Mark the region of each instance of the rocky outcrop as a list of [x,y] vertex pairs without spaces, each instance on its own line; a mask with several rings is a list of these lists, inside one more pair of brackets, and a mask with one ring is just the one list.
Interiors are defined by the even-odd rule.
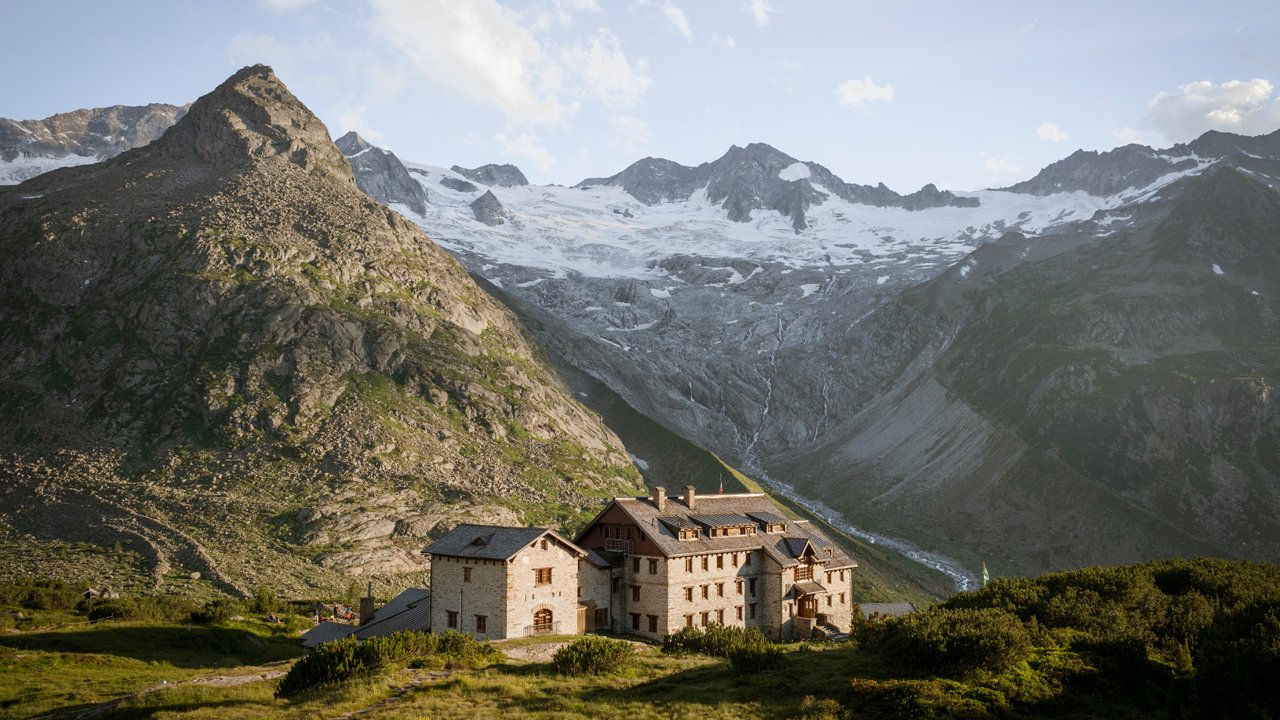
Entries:
[[114,106],[106,108],[84,109],[55,115],[45,119],[20,121],[0,118],[0,184],[17,183],[57,167],[94,162],[112,157],[132,148],[143,146],[157,139],[186,112],[186,106],[151,104],[144,106]]
[[479,221],[490,226],[505,224],[506,211],[491,190],[487,190],[485,193],[472,202],[470,206],[475,217]]
[[352,130],[337,140],[335,144],[350,163],[360,189],[379,202],[385,204],[397,203],[405,206],[418,215],[426,214],[427,196],[421,185],[411,176],[405,167],[393,153],[371,145]]
[[1280,248],[1266,238],[1280,223],[1280,195],[1253,176],[1225,165],[1161,191],[1168,200],[1132,207],[1133,224],[1117,235],[1097,238],[1083,228],[1040,240],[1012,236],[980,249],[940,277],[901,296],[860,323],[835,354],[860,358],[859,367],[842,370],[828,427],[812,445],[775,455],[770,468],[883,531],[894,527],[972,560],[995,558],[1018,573],[1089,563],[1118,563],[1170,554],[1214,554],[1266,559],[1280,552],[1280,481],[1273,448],[1280,447],[1280,379],[1264,348],[1280,337]]
[[[197,571],[234,591],[266,582],[285,591],[345,586],[344,574],[421,567],[418,550],[438,525],[423,518],[463,517],[470,507],[499,508],[526,522],[555,524],[620,492],[635,492],[640,478],[615,435],[568,394],[509,312],[474,285],[460,265],[409,222],[360,193],[351,166],[320,121],[264,66],[247,67],[192,105],[188,114],[159,141],[96,165],[58,170],[0,192],[0,393],[0,456],[9,479],[0,495],[0,517],[56,575],[63,560],[50,550],[60,541],[127,539],[150,549],[156,584]],[[307,509],[338,505],[331,524]],[[358,563],[326,559],[345,553],[358,553]]]
[[487,164],[472,169],[468,169],[455,165],[449,168],[454,172],[471,181],[482,185],[504,187],[511,187],[528,185],[528,181],[517,166],[509,164]]
[[1082,191],[1096,196],[1108,196],[1149,186],[1163,176],[1191,170],[1208,161],[1245,156],[1272,158],[1280,156],[1280,130],[1267,135],[1252,137],[1214,131],[1208,131],[1189,144],[1179,144],[1162,151],[1138,144],[1130,144],[1104,152],[1078,150],[1066,158],[1047,166],[1031,179],[1006,188],[1010,191],[1042,195],[1064,192]]
[[440,184],[450,189],[460,192],[472,193],[478,191],[478,187],[470,182],[449,176],[445,176],[440,179]]
[[753,210],[773,210],[791,219],[793,228],[798,233],[807,228],[806,213],[812,205],[821,204],[832,194],[852,203],[916,210],[942,206],[978,206],[978,198],[960,197],[930,185],[908,196],[901,196],[881,184],[874,187],[846,183],[820,164],[798,161],[766,144],[757,143],[741,148],[733,145],[720,159],[691,168],[671,161],[652,157],[638,161],[613,177],[585,179],[575,187],[586,188],[603,185],[620,187],[645,205],[687,200],[697,191],[705,188],[708,200],[721,206],[729,219],[738,222],[750,222]]

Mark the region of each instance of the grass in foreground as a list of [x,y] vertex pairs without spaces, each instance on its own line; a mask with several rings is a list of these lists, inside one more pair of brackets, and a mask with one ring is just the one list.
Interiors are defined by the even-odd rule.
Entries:
[[220,627],[145,622],[82,624],[54,630],[0,635],[0,718],[29,717],[58,709],[70,715],[73,711],[167,682],[172,684],[210,673],[233,674],[255,667],[292,659],[302,653],[297,640],[264,623],[251,621]]

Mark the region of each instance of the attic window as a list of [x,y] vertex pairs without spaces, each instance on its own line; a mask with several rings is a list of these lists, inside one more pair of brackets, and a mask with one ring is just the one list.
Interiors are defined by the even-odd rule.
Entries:
[[484,536],[477,537],[469,544],[472,546],[483,547],[488,544]]

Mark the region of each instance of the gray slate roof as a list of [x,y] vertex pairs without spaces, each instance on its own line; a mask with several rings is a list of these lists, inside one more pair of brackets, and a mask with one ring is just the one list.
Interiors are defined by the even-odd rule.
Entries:
[[345,637],[356,631],[356,626],[344,623],[324,621],[318,624],[301,635],[301,641],[303,646],[308,649],[313,648],[322,643],[340,639]]
[[523,548],[549,533],[560,542],[582,554],[582,550],[554,532],[546,528],[513,527],[465,524],[460,524],[430,545],[422,552],[432,555],[507,561]]
[[404,630],[430,631],[430,590],[419,588],[408,588],[376,611],[374,617],[370,622],[360,626],[354,634],[357,639],[365,639],[387,635]]
[[[726,515],[748,516],[768,513],[781,518],[778,507],[764,494],[697,495],[694,512],[690,511],[680,497],[667,497],[663,512],[659,512],[650,498],[615,498],[614,503],[634,520],[667,557],[729,551],[762,550],[784,567],[798,564],[792,548],[797,545],[803,550],[803,540],[808,540],[823,551],[818,556],[827,561],[827,568],[856,567],[856,563],[806,520],[786,520],[787,532],[768,534],[761,531],[754,535],[732,536],[712,538],[701,532],[697,539],[680,541],[670,526],[674,519]],[[832,556],[826,556],[825,548],[832,548]]]
[[385,635],[402,630],[417,630],[426,631],[430,629],[430,589],[408,588],[377,610],[370,621],[359,626],[335,622],[322,622],[301,636],[303,646],[311,649],[321,643],[340,639],[352,635],[359,639]]

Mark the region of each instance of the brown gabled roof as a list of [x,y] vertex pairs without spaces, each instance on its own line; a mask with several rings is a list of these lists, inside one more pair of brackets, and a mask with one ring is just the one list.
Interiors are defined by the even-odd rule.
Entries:
[[[756,535],[737,535],[712,538],[702,531],[696,540],[680,540],[672,528],[696,526],[697,519],[725,516],[747,518],[753,515],[782,518],[779,508],[764,494],[697,495],[693,512],[679,497],[668,497],[663,511],[659,511],[650,498],[615,498],[612,504],[625,512],[646,534],[666,557],[716,552],[760,549],[783,566],[794,565],[807,543],[811,543],[819,550],[818,557],[828,561],[828,567],[834,568],[856,566],[855,562],[808,522],[788,520],[786,532],[767,534],[759,527]],[[578,537],[583,539],[595,524],[594,520]],[[830,557],[825,552],[827,548],[833,549]]]
[[508,560],[522,549],[545,535],[549,535],[581,556],[587,554],[581,548],[548,528],[539,528],[464,524],[459,525],[423,550],[423,554],[491,560]]

